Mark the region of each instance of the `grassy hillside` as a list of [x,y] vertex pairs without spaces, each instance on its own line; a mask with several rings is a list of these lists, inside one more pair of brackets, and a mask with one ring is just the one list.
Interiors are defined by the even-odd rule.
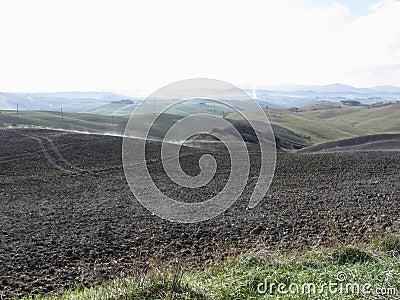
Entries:
[[201,269],[195,270],[188,268],[184,269],[180,264],[160,265],[150,265],[146,272],[140,273],[134,276],[117,279],[97,286],[70,290],[59,296],[47,295],[33,295],[23,298],[23,300],[70,299],[210,299],[335,299],[398,299],[399,292],[400,250],[400,240],[398,236],[388,235],[376,239],[368,245],[346,245],[329,248],[322,248],[306,253],[258,253],[254,252],[244,255],[232,256],[225,260],[217,260]]
[[21,125],[27,125],[40,126],[58,129],[63,129],[102,133],[106,132],[123,134],[128,117],[120,117],[91,114],[71,113],[63,113],[46,111],[20,111],[18,118],[15,111],[0,111],[0,124]]
[[[57,129],[63,129],[97,133],[103,133],[124,134],[126,125],[130,116],[115,116],[94,114],[74,113],[66,113],[43,111],[20,111],[18,118],[16,111],[0,111],[0,125],[16,125],[39,126]],[[301,148],[309,145],[309,140],[304,136],[278,125],[273,125],[273,129],[277,138],[278,144],[285,148]],[[183,115],[173,114],[161,114],[153,126],[149,134],[153,138],[163,137],[167,130],[176,122],[184,117]],[[235,125],[242,134],[249,135],[249,125],[239,120],[227,120]],[[137,116],[144,125],[153,119],[153,114],[143,114]],[[203,112],[212,111],[208,113],[214,113],[214,106],[211,104],[200,104]],[[190,106],[195,106],[195,103],[189,103],[181,106],[176,109],[182,112],[187,108],[189,113]],[[223,115],[223,106],[215,107],[215,113]],[[249,140],[254,140],[250,136]]]
[[[314,119],[303,114],[280,109],[267,109],[265,110],[270,122],[274,125],[278,125],[288,129],[299,135],[301,135],[308,139],[311,144],[321,143],[329,140],[333,140],[351,137],[361,134],[360,132],[348,131],[337,128],[326,122],[319,119]],[[228,117],[239,118],[238,114],[234,114]]]
[[[222,116],[233,112],[233,110],[228,107],[221,104],[198,100],[193,100],[195,101],[190,101],[179,103],[168,109],[168,114],[180,115],[184,116],[184,115],[200,113],[209,113],[218,115]],[[126,116],[130,116],[137,107],[137,103],[132,104],[114,103],[107,103],[85,111],[88,113],[105,115]],[[171,103],[165,102],[154,102],[147,100],[143,102],[141,106],[142,112],[151,114],[154,113],[155,106],[159,112],[160,107],[166,107]]]
[[[293,111],[278,109],[264,109],[271,123],[288,129],[297,134],[305,136],[309,139],[310,143],[313,144],[370,134],[383,133],[393,133],[400,132],[400,103],[394,103],[390,105],[382,106],[355,106],[341,105],[335,108],[334,106],[325,106],[320,103],[306,106],[307,110]],[[236,112],[228,117],[239,119],[239,115]]]
[[395,104],[378,107],[370,106],[353,107],[343,105],[341,115],[340,109],[332,110],[331,115],[318,116],[313,112],[303,113],[311,117],[317,118],[315,117],[323,118],[335,126],[341,128],[352,128],[355,130],[363,131],[369,133],[400,132],[400,103],[395,103]]
[[340,107],[340,103],[328,101],[317,101],[319,102],[315,102],[304,105],[299,107],[300,111],[304,111],[323,110],[339,108]]
[[116,116],[125,115],[131,115],[134,110],[135,110],[137,105],[135,104],[112,103],[107,103],[88,110],[87,109],[87,113],[105,115],[118,115]]
[[[300,111],[292,111],[274,108],[264,109],[273,127],[276,135],[284,141],[303,147],[307,145],[371,134],[400,132],[400,103],[382,106],[353,106],[333,104],[323,102],[319,102],[302,107]],[[102,109],[96,109],[90,114],[64,113],[62,117],[60,112],[37,111],[20,111],[18,119],[15,111],[0,111],[0,123],[32,125],[92,132],[105,132],[123,134],[129,116],[136,104],[106,104]],[[196,102],[185,102],[173,107],[167,111],[170,113],[163,116],[155,127],[153,133],[160,137],[165,129],[184,116],[193,113],[209,113],[221,116],[226,115],[229,120],[240,121],[242,117],[237,113],[233,113],[224,106],[219,104]],[[155,103],[148,102],[145,111],[152,115]],[[143,122],[146,122],[146,115],[142,115]],[[110,115],[111,110],[115,111]]]

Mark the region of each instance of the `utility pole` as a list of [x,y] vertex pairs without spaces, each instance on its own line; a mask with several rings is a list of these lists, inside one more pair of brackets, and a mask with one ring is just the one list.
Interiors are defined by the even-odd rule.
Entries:
[[156,115],[155,102],[155,98],[153,98],[153,111],[154,117]]
[[342,101],[341,99],[340,106],[340,108],[341,122],[343,126],[343,114],[342,105]]
[[[340,103],[340,110],[341,124],[343,127],[343,100],[341,100]],[[349,137],[346,138],[347,142],[347,150],[349,153]]]
[[61,105],[60,113],[61,111],[61,115],[63,126],[64,124],[63,111],[62,107]]
[[215,115],[215,102],[213,105],[213,115]]

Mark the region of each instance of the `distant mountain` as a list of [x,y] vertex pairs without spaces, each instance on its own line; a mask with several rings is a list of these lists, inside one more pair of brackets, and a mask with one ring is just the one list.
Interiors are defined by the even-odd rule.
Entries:
[[127,100],[133,101],[136,100],[131,97],[117,93],[107,92],[65,92],[43,93],[0,93],[0,109],[9,110],[15,110],[17,107],[21,110],[38,110],[59,111],[62,107],[64,111],[74,112],[78,113],[87,112],[103,105],[111,103],[116,101]]
[[359,89],[349,85],[339,84],[341,83],[337,83],[333,84],[321,86],[315,85],[282,85],[268,86],[266,89],[273,91],[292,92],[312,92],[310,91],[317,92],[359,92],[362,90],[370,90],[368,89]]
[[[253,91],[252,89],[244,89],[248,94],[256,98],[262,107],[279,108],[288,108],[297,107],[318,101],[329,101],[333,102],[348,101],[358,101],[364,104],[372,104],[378,102],[393,102],[400,101],[400,87],[386,85],[368,88],[358,88],[348,85],[337,83],[323,86],[299,85],[279,85]],[[114,114],[130,114],[134,104],[124,103],[120,100],[129,101],[136,103],[143,99],[140,97],[133,98],[122,94],[110,92],[96,92],[90,91],[86,92],[72,91],[70,92],[40,93],[0,93],[0,110],[15,110],[17,106],[21,110],[38,110],[59,111],[62,107],[65,112],[83,113]]]
[[323,86],[293,85],[280,85],[270,86],[265,89],[258,89],[253,92],[252,90],[246,90],[250,94],[255,93],[259,101],[266,101],[270,103],[270,106],[278,106],[287,108],[300,106],[317,101],[331,101],[336,102],[354,100],[359,101],[364,104],[371,104],[374,102],[394,102],[400,100],[400,87],[388,86],[390,85],[367,88],[358,88],[348,85],[338,83]]
[[344,85],[339,83],[335,83],[335,84],[314,87],[312,90],[316,92],[333,93],[371,93],[374,91],[368,88],[356,88],[352,86],[348,85]]
[[84,99],[103,99],[111,100],[116,98],[125,97],[127,97],[126,96],[116,93],[110,92],[106,92],[84,91],[72,91],[70,92],[59,92],[37,93],[30,93],[30,95],[33,95],[43,97],[65,98]]
[[378,91],[388,93],[400,93],[400,87],[393,86],[389,85],[382,85],[384,86],[379,86],[372,88],[374,91]]
[[386,85],[368,88],[359,88],[348,85],[337,83],[333,84],[320,86],[304,85],[281,85],[267,86],[264,90],[276,91],[285,92],[317,92],[340,93],[360,93],[358,94],[371,93],[382,92],[387,93],[400,92],[400,87]]

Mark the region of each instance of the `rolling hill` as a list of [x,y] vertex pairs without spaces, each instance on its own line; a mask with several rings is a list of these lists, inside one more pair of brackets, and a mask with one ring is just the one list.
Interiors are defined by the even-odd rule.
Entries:
[[[67,130],[73,130],[82,132],[106,134],[124,135],[126,125],[130,116],[113,116],[94,114],[72,113],[64,113],[44,111],[20,111],[18,117],[15,111],[3,111],[0,111],[0,126],[17,126],[40,127]],[[285,149],[299,149],[310,145],[308,139],[301,135],[281,126],[275,124],[272,125],[278,147]],[[150,138],[159,139],[164,136],[168,128],[184,117],[183,115],[169,114],[162,114],[157,120],[150,131]],[[256,138],[253,137],[254,133],[245,121],[228,119],[238,130],[243,135],[246,142],[256,142]],[[154,116],[151,114],[144,114],[137,116],[143,123],[147,123]]]
[[[390,133],[400,133],[400,103],[394,103],[382,105],[370,105],[354,106],[324,101],[305,105],[296,110],[287,110],[275,108],[268,108],[264,109],[273,127],[277,140],[285,149],[295,149],[326,142],[373,134]],[[112,103],[91,111],[94,113],[66,113],[43,111],[20,111],[18,118],[15,111],[0,110],[0,123],[9,124],[21,124],[98,133],[123,134],[130,114],[137,104]],[[223,106],[218,104],[198,102],[188,102],[172,107],[158,122],[152,130],[155,137],[161,136],[165,129],[184,116],[193,113],[209,113],[224,116],[237,124],[241,123],[241,115],[228,110]],[[148,103],[147,112],[152,115],[153,103]],[[146,115],[142,115],[143,122],[146,122]],[[112,115],[106,114],[112,110],[115,110]]]
[[[395,133],[400,132],[400,103],[393,103],[389,105],[379,106],[356,106],[340,105],[337,107],[320,102],[305,106],[305,110],[294,111],[270,108],[265,110],[270,122],[288,129],[309,139],[310,144],[316,144],[370,134],[387,133]],[[235,113],[229,118],[240,119],[239,114]]]
[[79,113],[89,112],[89,111],[101,106],[125,99],[129,99],[139,101],[139,99],[135,99],[125,95],[109,92],[64,92],[42,93],[8,93],[0,92],[0,109],[7,110],[15,110],[18,104],[19,110],[36,110],[59,111],[62,106],[65,111]]
[[[381,102],[396,101],[400,100],[400,87],[390,86],[382,86],[367,88],[358,88],[347,85],[337,83],[323,86],[286,85],[274,86],[256,89],[245,89],[246,92],[257,99],[261,107],[278,108],[286,108],[297,107],[318,101],[331,102],[338,102],[344,100],[355,100],[360,101],[364,104],[371,104],[377,102]],[[0,109],[5,110],[15,110],[18,102],[19,110],[37,110],[60,111],[61,106],[65,112],[78,113],[93,113],[107,115],[119,115],[130,114],[136,106],[123,103],[117,103],[122,100],[130,100],[136,103],[144,99],[138,93],[136,97],[124,95],[123,93],[107,92],[84,92],[74,91],[72,92],[23,93],[0,92]],[[181,112],[173,112],[178,114]]]

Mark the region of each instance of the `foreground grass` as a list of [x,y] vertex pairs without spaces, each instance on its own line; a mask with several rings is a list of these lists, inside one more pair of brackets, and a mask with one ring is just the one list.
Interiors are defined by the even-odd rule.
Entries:
[[151,269],[141,276],[116,280],[109,283],[98,286],[69,291],[60,296],[31,296],[23,299],[400,299],[400,237],[390,235],[379,239],[368,245],[349,245],[328,249],[320,249],[304,254],[276,254],[254,253],[228,259],[220,264],[215,264],[200,271],[183,270],[180,266],[163,266]]

